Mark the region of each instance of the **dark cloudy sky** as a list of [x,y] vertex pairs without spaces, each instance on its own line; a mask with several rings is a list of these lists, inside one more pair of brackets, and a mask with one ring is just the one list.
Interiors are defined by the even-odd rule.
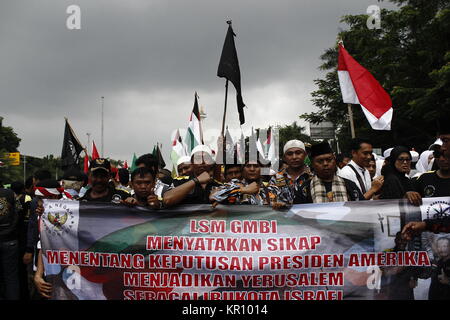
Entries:
[[[225,80],[216,76],[217,68],[227,28],[225,21],[232,18],[241,70],[243,99],[246,104],[246,122],[242,127],[246,135],[254,127],[293,123],[301,113],[313,111],[310,93],[316,89],[313,80],[324,75],[318,68],[321,54],[335,43],[339,28],[346,28],[339,21],[344,14],[364,14],[370,4],[393,8],[389,4],[375,0],[229,0],[225,1],[207,0],[41,0],[37,1],[5,0],[0,3],[0,115],[4,117],[4,125],[12,126],[22,140],[18,151],[27,155],[42,156],[49,154],[60,155],[64,128],[64,117],[68,117],[72,126],[82,143],[87,145],[87,132],[101,150],[101,96],[105,97],[104,156],[130,161],[134,152],[138,155],[151,151],[156,142],[163,143],[163,153],[168,164],[172,130],[186,129],[193,104],[195,90],[200,97],[199,102],[208,115],[204,125],[206,142],[212,145],[212,137],[219,133],[222,121]],[[230,85],[227,123],[234,137],[240,134],[234,88]],[[81,30],[67,30],[67,6],[77,4],[81,9]]]

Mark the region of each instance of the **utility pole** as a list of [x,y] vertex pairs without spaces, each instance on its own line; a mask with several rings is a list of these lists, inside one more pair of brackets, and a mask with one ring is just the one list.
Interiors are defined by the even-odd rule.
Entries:
[[101,118],[101,156],[103,159],[104,155],[104,98],[103,96],[101,97],[102,101]]
[[90,137],[91,133],[86,133],[87,137],[88,137],[87,152],[89,155],[90,153],[89,149],[90,145]]
[[24,179],[23,177],[24,181],[24,185],[26,181],[26,157],[27,156],[23,155],[23,164],[24,168],[23,166],[24,172],[23,170],[24,174],[23,172]]

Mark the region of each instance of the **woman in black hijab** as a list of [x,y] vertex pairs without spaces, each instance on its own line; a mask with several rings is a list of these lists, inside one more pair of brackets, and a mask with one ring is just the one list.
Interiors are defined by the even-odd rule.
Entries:
[[412,182],[407,176],[411,169],[411,163],[412,157],[408,148],[401,146],[396,146],[391,152],[390,156],[387,158],[388,162],[382,169],[381,173],[384,177],[384,183],[381,189],[380,199],[397,199],[404,198],[406,193],[413,190]]

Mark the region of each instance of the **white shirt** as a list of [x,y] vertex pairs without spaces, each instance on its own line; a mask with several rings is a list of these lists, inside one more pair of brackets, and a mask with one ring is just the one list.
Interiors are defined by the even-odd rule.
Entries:
[[[348,163],[350,164],[355,168],[364,184],[364,186],[366,190],[366,193],[371,187],[371,179],[370,174],[367,169],[361,167],[352,160]],[[356,184],[362,193],[364,194],[357,177],[355,171],[347,165],[341,169],[337,174],[341,177],[352,181]]]

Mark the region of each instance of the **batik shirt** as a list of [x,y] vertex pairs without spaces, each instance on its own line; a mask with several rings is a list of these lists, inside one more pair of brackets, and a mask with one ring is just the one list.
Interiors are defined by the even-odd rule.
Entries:
[[232,204],[240,204],[263,205],[271,205],[275,199],[278,191],[276,187],[270,187],[267,183],[261,182],[260,185],[259,192],[256,194],[242,194],[241,188],[251,184],[244,180],[233,179],[229,182],[218,188],[212,198],[216,201],[221,203]]
[[287,169],[284,169],[275,174],[270,180],[269,185],[273,187],[276,187],[278,192],[277,197],[277,202],[283,202],[287,204],[293,204],[308,203],[307,188],[312,177],[312,175],[308,167],[305,167],[305,171],[295,180],[288,174]]

